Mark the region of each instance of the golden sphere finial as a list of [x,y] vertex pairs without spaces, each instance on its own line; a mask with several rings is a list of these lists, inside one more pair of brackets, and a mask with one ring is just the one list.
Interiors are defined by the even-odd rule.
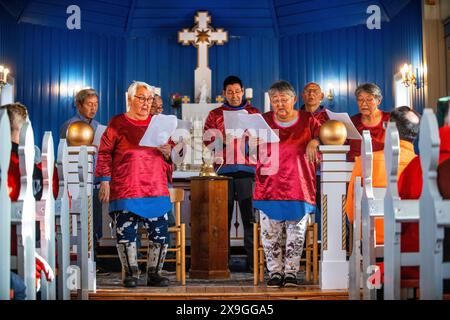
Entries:
[[335,120],[329,120],[323,124],[320,129],[320,135],[321,142],[325,145],[343,145],[347,137],[347,130],[345,126],[342,122]]
[[67,130],[66,139],[69,146],[81,146],[85,145],[88,146],[92,144],[94,137],[94,130],[90,125],[85,122],[81,121],[77,121],[70,124]]

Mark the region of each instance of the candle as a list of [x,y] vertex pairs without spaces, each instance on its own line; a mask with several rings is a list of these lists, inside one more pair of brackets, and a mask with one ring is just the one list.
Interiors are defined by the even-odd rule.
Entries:
[[264,97],[264,112],[269,112],[270,110],[270,100],[268,92],[265,92]]
[[407,64],[404,64],[403,68],[401,68],[401,73],[403,81],[404,80],[406,80],[406,74],[409,68]]
[[245,95],[247,99],[252,99],[253,97],[253,89],[251,88],[246,88],[245,91]]
[[4,66],[0,65],[0,83],[3,79],[3,76]]
[[5,68],[4,71],[4,82],[7,83],[7,78],[9,73],[9,69],[7,68]]

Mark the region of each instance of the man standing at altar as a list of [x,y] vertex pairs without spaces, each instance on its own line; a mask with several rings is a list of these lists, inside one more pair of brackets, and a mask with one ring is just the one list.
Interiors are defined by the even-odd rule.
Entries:
[[[252,271],[253,255],[253,229],[252,224],[254,217],[254,210],[252,202],[256,163],[252,164],[249,160],[248,151],[248,139],[245,135],[240,138],[231,137],[225,134],[224,111],[255,113],[259,113],[259,110],[252,106],[249,101],[243,99],[244,93],[244,89],[240,78],[232,75],[227,77],[224,81],[222,94],[225,98],[225,103],[221,106],[211,111],[206,120],[204,128],[205,133],[204,138],[205,145],[211,150],[215,150],[216,158],[219,154],[223,158],[222,165],[216,164],[219,167],[218,174],[230,177],[228,188],[228,230],[231,230],[231,223],[233,215],[234,201],[238,202],[239,207],[244,228],[244,245],[247,256],[247,269]],[[222,146],[222,152],[218,151]]]

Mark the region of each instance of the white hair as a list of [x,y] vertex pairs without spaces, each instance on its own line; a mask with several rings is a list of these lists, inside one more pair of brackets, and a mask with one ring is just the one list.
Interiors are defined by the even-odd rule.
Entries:
[[129,97],[133,98],[136,93],[138,87],[144,87],[150,91],[154,96],[155,92],[155,87],[150,85],[145,82],[137,81],[133,81],[131,85],[129,87],[127,92]]

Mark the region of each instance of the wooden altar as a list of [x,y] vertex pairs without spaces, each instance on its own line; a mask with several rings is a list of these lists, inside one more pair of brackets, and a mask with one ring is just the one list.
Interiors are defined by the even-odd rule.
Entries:
[[190,278],[203,279],[222,279],[229,278],[230,274],[228,266],[228,216],[227,209],[228,187],[228,177],[193,177],[191,180],[191,261]]

